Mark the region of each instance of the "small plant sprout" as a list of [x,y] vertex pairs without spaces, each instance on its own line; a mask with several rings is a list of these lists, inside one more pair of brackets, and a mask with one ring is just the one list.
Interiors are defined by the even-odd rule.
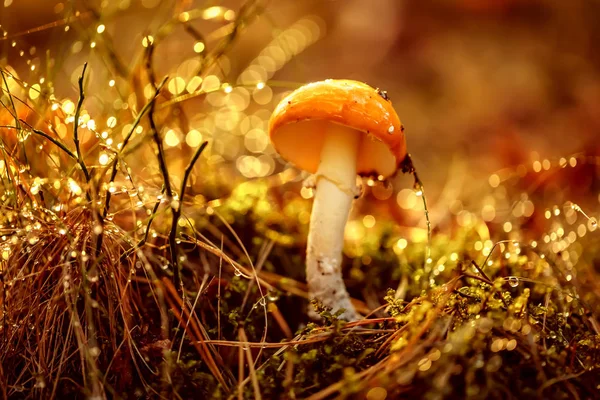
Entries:
[[319,300],[334,311],[345,310],[340,317],[350,321],[359,319],[360,315],[355,311],[342,279],[341,267],[344,231],[353,199],[357,193],[356,175],[382,175],[386,177],[393,175],[398,169],[406,155],[406,144],[402,125],[387,96],[382,96],[378,90],[360,82],[348,80],[326,80],[305,85],[294,91],[280,102],[270,119],[269,128],[270,139],[280,155],[300,168],[314,174],[316,192],[311,216],[307,247],[306,272],[310,296]]

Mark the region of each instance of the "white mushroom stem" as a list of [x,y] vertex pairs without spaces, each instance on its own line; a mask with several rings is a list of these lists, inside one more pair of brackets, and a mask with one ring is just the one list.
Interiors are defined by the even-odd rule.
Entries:
[[340,317],[350,321],[360,319],[351,302],[342,278],[341,266],[345,227],[351,207],[356,185],[356,164],[360,137],[360,133],[350,128],[336,124],[328,124],[316,178],[316,190],[310,222],[310,227],[307,246],[307,278],[310,297],[319,299],[324,305],[332,308],[334,312],[342,308],[346,310]]

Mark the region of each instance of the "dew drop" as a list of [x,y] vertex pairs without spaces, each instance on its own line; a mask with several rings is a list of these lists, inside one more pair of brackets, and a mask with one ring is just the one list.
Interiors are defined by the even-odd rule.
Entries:
[[517,287],[519,284],[519,280],[518,278],[514,276],[510,276],[508,279],[508,282],[511,287]]
[[268,300],[272,302],[279,300],[279,294],[277,292],[273,291],[272,291],[267,294],[267,296]]
[[87,280],[92,283],[98,282],[99,280],[99,276],[97,272],[98,271],[93,271],[95,272],[89,272],[87,275]]

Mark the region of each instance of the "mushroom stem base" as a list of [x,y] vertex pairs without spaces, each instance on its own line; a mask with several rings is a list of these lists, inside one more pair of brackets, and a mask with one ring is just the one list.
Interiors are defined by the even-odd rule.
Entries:
[[[340,125],[332,125],[326,134],[325,141],[322,149],[320,165],[316,175],[317,181],[307,246],[307,278],[310,298],[316,298],[335,312],[340,309],[346,309],[340,318],[352,321],[360,318],[351,302],[342,278],[341,266],[345,227],[352,204],[354,188],[356,184],[356,162],[360,137],[358,132]],[[311,313],[311,317],[318,317],[315,313]]]

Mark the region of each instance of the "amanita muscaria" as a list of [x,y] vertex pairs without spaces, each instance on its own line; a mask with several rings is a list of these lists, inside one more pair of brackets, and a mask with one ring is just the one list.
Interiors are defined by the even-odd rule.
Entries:
[[387,177],[394,174],[406,157],[406,143],[402,125],[386,93],[358,81],[330,79],[305,85],[293,92],[282,100],[273,112],[269,125],[269,136],[275,148],[282,157],[304,170],[314,174],[316,187],[307,245],[306,271],[310,297],[316,298],[335,311],[344,308],[341,318],[355,320],[360,318],[351,301],[342,279],[341,267],[344,231],[353,200],[357,194],[356,175],[380,176]]

